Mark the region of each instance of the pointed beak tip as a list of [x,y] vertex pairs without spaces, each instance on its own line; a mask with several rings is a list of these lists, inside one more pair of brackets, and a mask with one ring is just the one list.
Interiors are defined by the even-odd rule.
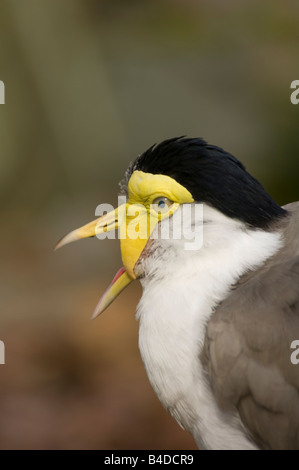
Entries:
[[53,249],[54,252],[61,248],[64,244],[63,242],[62,244],[63,239],[62,239],[60,240],[59,240]]
[[106,290],[98,302],[92,315],[91,320],[93,320],[106,310],[115,299],[134,279],[128,275],[126,270],[123,266],[117,273],[109,287]]
[[60,239],[56,245],[54,249],[55,252],[57,250],[68,244],[78,240],[81,238],[78,234],[78,230],[74,230]]
[[65,239],[67,238],[65,237],[63,237],[55,246],[53,251],[55,252],[56,251],[64,246],[69,243],[71,243]]
[[90,319],[92,321],[96,319],[103,311],[103,310],[96,308],[92,315]]

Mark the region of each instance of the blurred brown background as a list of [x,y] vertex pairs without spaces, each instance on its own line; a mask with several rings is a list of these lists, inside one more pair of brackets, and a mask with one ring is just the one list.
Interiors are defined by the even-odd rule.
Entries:
[[281,204],[299,199],[298,181],[299,167],[299,108],[290,103],[290,83],[299,77],[299,5],[297,1],[181,0],[0,0],[0,79],[4,81],[6,104],[0,105],[1,295],[0,338],[6,345],[6,365],[0,365],[0,449],[154,449],[194,449],[193,440],[166,413],[151,390],[139,356],[137,341],[138,329],[134,314],[141,290],[137,282],[125,291],[101,318],[91,323],[90,316],[97,301],[121,264],[118,241],[86,240],[53,253],[54,244],[65,233],[93,219],[96,206],[102,202],[117,203],[118,183],[130,161],[155,142],[178,135],[200,136],[236,155]]

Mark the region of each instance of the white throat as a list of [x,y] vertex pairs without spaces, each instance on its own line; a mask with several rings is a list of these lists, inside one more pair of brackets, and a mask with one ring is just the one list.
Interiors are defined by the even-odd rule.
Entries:
[[245,448],[255,448],[242,431],[242,426],[237,416],[227,416],[220,412],[206,382],[199,357],[204,341],[206,326],[217,304],[226,298],[233,284],[247,271],[258,267],[282,246],[281,235],[277,233],[246,229],[241,222],[230,219],[211,207],[203,205],[203,245],[199,251],[187,251],[183,249],[184,240],[154,240],[149,256],[143,261],[142,267],[146,276],[142,280],[143,294],[137,309],[137,316],[140,320],[139,335],[139,346],[149,379],[161,402],[181,425],[192,433],[199,447],[220,449]]

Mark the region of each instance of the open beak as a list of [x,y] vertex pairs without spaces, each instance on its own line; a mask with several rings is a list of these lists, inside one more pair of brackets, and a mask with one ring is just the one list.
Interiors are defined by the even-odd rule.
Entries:
[[[67,244],[80,239],[92,237],[113,230],[119,230],[122,259],[124,266],[117,273],[112,282],[99,301],[92,316],[93,319],[102,313],[113,301],[136,277],[134,272],[134,268],[145,246],[150,235],[149,229],[147,228],[147,212],[145,208],[138,205],[130,204],[121,204],[118,208],[95,220],[69,233],[58,242],[55,248],[55,250]],[[141,225],[146,227],[136,238],[134,229],[136,225]]]
[[92,319],[94,319],[102,313],[114,300],[133,280],[126,271],[127,270],[123,267],[119,269],[112,282],[104,293],[101,297],[92,315]]

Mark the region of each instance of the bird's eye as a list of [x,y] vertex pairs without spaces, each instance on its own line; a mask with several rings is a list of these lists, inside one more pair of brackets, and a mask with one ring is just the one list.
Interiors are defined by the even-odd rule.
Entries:
[[172,201],[166,197],[162,197],[162,196],[155,199],[152,204],[152,208],[157,212],[161,213],[165,213],[168,212],[169,208],[173,205],[173,201]]

